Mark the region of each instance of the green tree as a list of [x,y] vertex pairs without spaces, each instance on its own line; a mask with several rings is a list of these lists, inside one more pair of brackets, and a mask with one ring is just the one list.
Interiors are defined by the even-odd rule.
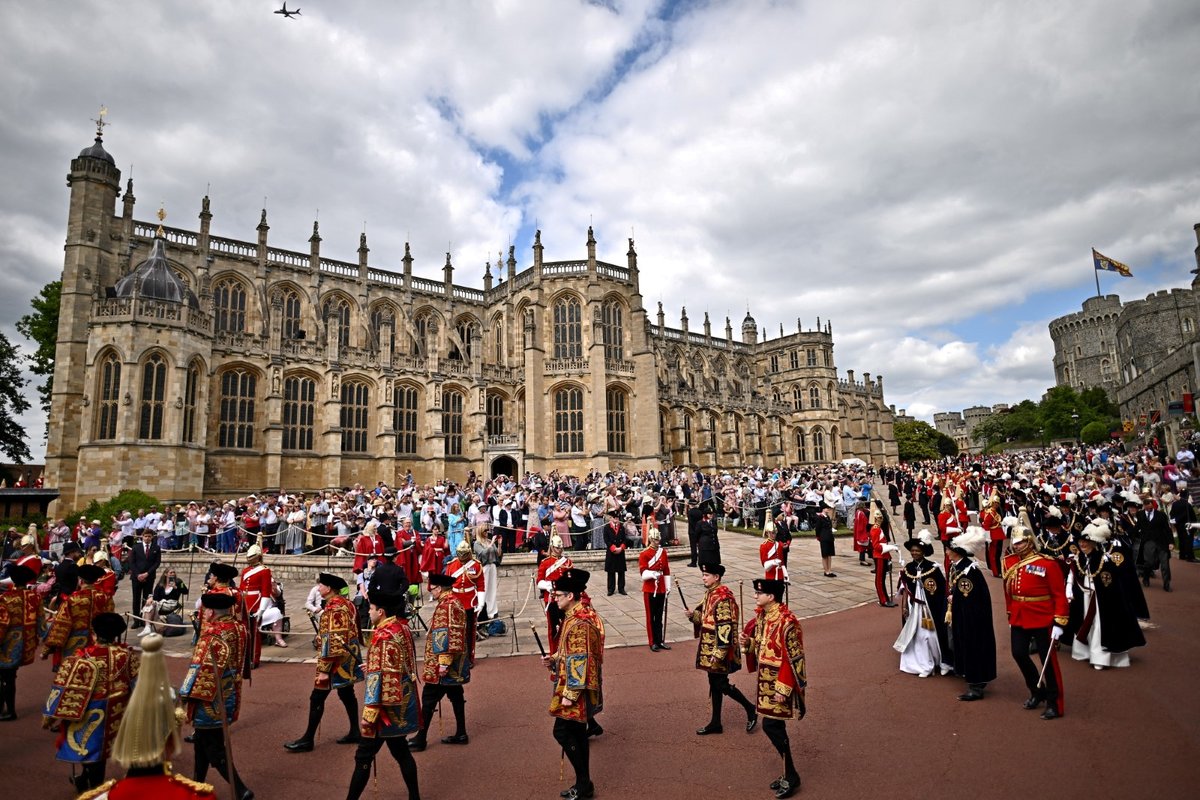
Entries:
[[1083,427],[1080,433],[1080,438],[1084,444],[1095,445],[1103,443],[1109,440],[1111,427],[1108,423],[1098,420],[1089,423]]
[[952,437],[935,430],[935,446],[941,456],[946,456],[953,457],[958,455],[959,449],[957,444]]
[[135,516],[138,509],[150,510],[159,506],[159,499],[142,491],[134,489],[125,489],[117,495],[102,503],[97,500],[93,500],[81,511],[67,517],[67,521],[73,526],[80,519],[98,519],[107,531],[111,523],[111,519],[119,515],[122,510],[129,510]]
[[61,281],[54,281],[45,285],[38,296],[32,299],[33,312],[22,316],[16,324],[17,330],[36,345],[36,350],[28,357],[31,373],[45,379],[37,386],[42,410],[48,414],[50,409],[62,287]]
[[15,417],[29,410],[29,403],[22,391],[27,382],[21,373],[19,349],[11,343],[4,334],[0,332],[0,450],[10,459],[22,465],[31,458],[29,448],[25,438],[25,430]]
[[896,422],[894,426],[894,434],[897,442],[899,458],[903,461],[909,461],[930,460],[939,458],[939,452],[936,439],[938,432],[927,423],[918,420]]

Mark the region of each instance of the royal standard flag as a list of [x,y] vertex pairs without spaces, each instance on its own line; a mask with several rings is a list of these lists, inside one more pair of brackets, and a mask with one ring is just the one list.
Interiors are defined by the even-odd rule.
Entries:
[[1100,253],[1093,248],[1092,251],[1094,267],[1097,270],[1116,272],[1125,277],[1132,277],[1132,272],[1128,266],[1118,261],[1109,258]]

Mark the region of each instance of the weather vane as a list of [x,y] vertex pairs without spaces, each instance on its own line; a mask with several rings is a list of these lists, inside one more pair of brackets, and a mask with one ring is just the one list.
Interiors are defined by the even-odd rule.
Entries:
[[155,234],[159,237],[165,237],[165,232],[162,223],[165,219],[167,217],[164,206],[165,204],[160,202],[160,207],[156,215],[159,221],[159,225]]
[[98,118],[92,119],[91,121],[95,122],[97,126],[96,135],[97,139],[102,138],[103,132],[103,127],[110,124],[105,121],[105,118],[108,112],[106,106],[101,105],[99,111]]

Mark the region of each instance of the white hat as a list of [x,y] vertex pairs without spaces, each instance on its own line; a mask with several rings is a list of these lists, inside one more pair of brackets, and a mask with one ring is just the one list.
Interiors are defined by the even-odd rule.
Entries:
[[948,548],[967,554],[975,554],[981,551],[988,537],[985,530],[977,526],[969,526],[965,531],[951,540]]
[[[920,541],[925,545],[932,546],[935,540],[933,534],[927,529],[923,529],[918,532],[914,538]],[[949,526],[947,530],[950,530]]]
[[262,550],[260,546],[256,544],[251,546],[246,552],[245,556],[249,559],[263,556],[262,555]]
[[555,535],[550,538],[549,543],[549,547],[554,548],[561,549],[563,546],[563,540],[559,535]]
[[98,550],[93,556],[92,561],[93,564],[98,564],[101,562],[109,562],[110,560],[109,556],[106,552],[102,550]]
[[1011,515],[1007,515],[1001,521],[1001,526],[1006,529],[1010,529],[1018,524],[1019,524],[1019,519]]
[[1062,513],[1060,509],[1056,506],[1049,506],[1046,510],[1046,515],[1058,519],[1062,519]]

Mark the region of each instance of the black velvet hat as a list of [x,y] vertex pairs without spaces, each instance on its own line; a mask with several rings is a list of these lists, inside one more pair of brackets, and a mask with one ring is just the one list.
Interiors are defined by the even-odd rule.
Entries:
[[23,587],[35,580],[37,576],[31,568],[15,563],[10,563],[8,569],[7,574],[15,586]]
[[451,575],[440,573],[435,573],[431,572],[428,577],[428,583],[430,586],[453,587],[455,580]]
[[786,587],[785,581],[774,579],[758,578],[753,580],[753,588],[757,592],[773,595],[777,602],[782,600]]
[[126,631],[127,624],[123,616],[110,612],[105,612],[95,616],[92,621],[92,628],[99,638],[109,641],[114,641]]
[[79,578],[86,582],[91,583],[101,578],[104,574],[104,570],[100,567],[93,564],[86,564],[78,568],[78,574]]
[[727,569],[722,564],[714,562],[700,562],[699,567],[701,572],[715,575],[719,577],[723,577]]
[[203,607],[215,610],[223,610],[231,608],[235,602],[235,597],[231,594],[224,592],[206,592],[201,595],[200,600]]
[[368,589],[368,601],[374,606],[387,610],[394,610],[403,604],[407,591],[407,582],[402,570],[390,569],[383,570],[377,569],[372,576]]
[[229,583],[236,579],[239,573],[236,567],[222,562],[215,561],[210,564],[209,572],[222,582]]
[[569,592],[576,595],[580,594],[585,590],[590,574],[588,571],[575,568],[571,568],[564,571],[554,583],[554,587],[555,591]]
[[339,576],[329,573],[323,572],[318,574],[318,582],[323,585],[327,586],[335,592],[339,592],[347,587],[347,581]]

